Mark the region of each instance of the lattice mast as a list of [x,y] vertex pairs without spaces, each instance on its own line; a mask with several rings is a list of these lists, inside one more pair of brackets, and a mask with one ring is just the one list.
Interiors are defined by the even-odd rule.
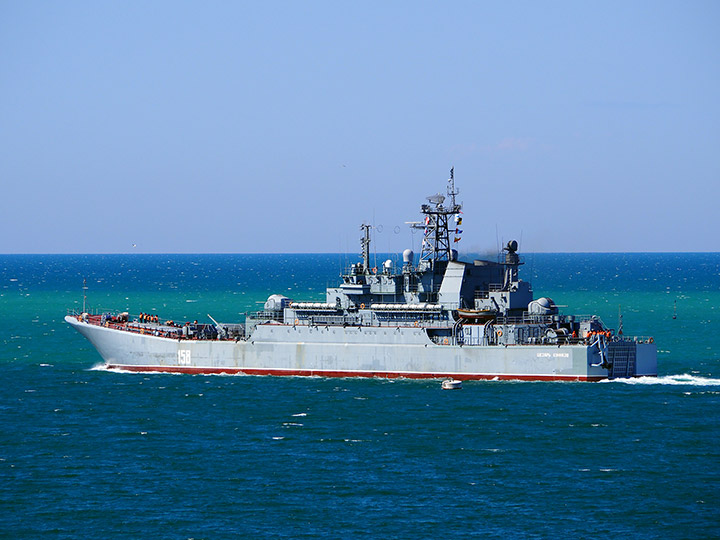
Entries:
[[[454,168],[452,168],[448,182],[447,195],[451,204],[444,206],[446,197],[439,193],[426,198],[430,204],[424,204],[420,207],[425,220],[421,223],[414,223],[412,227],[424,230],[420,262],[427,261],[433,266],[435,261],[452,260],[452,242],[450,232],[451,218],[460,214],[462,205],[456,203],[456,197],[460,192],[455,188],[454,175]],[[456,241],[460,239],[456,237]]]

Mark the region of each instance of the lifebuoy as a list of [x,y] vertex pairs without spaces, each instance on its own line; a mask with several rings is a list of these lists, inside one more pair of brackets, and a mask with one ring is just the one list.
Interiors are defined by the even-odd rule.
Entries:
[[294,325],[298,325],[299,324],[299,320],[297,319],[295,319],[294,324]]
[[360,306],[361,309],[364,309],[365,308],[365,304],[363,303],[361,303]]
[[415,321],[414,324],[415,327],[418,327],[419,325],[419,321]]
[[648,341],[650,342],[648,343],[652,343],[650,344],[654,343],[654,338],[652,337],[650,337]]
[[377,273],[377,267],[373,267],[372,269],[372,273],[375,274]]
[[443,343],[444,345],[448,345],[449,343],[449,342],[448,338],[444,338]]
[[497,332],[496,331],[498,337],[501,337],[503,334],[502,330],[498,329]]

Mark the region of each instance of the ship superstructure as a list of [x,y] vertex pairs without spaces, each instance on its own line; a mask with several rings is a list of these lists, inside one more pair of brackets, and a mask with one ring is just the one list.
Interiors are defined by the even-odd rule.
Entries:
[[652,338],[636,338],[616,333],[595,316],[582,317],[562,314],[551,298],[534,298],[530,283],[519,278],[518,242],[507,242],[500,260],[460,261],[453,246],[460,238],[463,215],[452,171],[446,195],[434,194],[421,207],[422,220],[409,225],[423,231],[422,249],[416,264],[413,250],[404,250],[402,266],[388,259],[378,267],[370,264],[371,225],[361,225],[361,259],[343,272],[339,286],[327,288],[325,302],[295,300],[279,294],[270,295],[261,312],[246,315],[245,322],[177,325],[171,321],[149,320],[128,315],[75,313],[65,319],[93,343],[109,367],[141,371],[158,371],[294,375],[406,377],[410,378],[449,377],[460,379],[594,380],[657,374],[656,348]]

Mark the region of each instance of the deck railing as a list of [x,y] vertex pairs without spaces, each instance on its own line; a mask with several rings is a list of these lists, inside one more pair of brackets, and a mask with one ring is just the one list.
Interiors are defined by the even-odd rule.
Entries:
[[[235,341],[246,338],[238,331],[242,324],[226,325],[236,331],[223,338],[217,337],[215,326],[210,324],[170,325],[163,323],[143,323],[134,318],[122,322],[111,316],[108,311],[96,310],[92,313],[87,309],[85,318],[78,309],[69,309],[67,314],[90,324],[145,335],[150,335],[180,340],[216,340]],[[320,316],[311,316],[286,323],[274,316],[259,320],[260,324],[271,322],[275,324],[314,326],[350,326],[440,329],[451,329],[455,323],[450,320],[424,320],[420,318],[416,320],[376,320],[371,323],[365,322],[358,316],[341,316],[324,315]],[[631,342],[639,344],[653,343],[654,339],[650,336],[613,335],[609,339],[615,342]],[[591,344],[595,338],[563,337],[558,341],[550,345],[554,346],[585,344]],[[433,341],[440,345],[455,344],[455,338],[434,337]],[[502,321],[511,324],[515,322],[528,322],[521,317],[503,318]],[[533,343],[526,342],[507,346],[534,346],[544,344],[540,342]],[[466,340],[464,345],[477,345]],[[185,327],[189,328],[187,334],[183,331]],[[499,319],[495,324],[502,324]]]

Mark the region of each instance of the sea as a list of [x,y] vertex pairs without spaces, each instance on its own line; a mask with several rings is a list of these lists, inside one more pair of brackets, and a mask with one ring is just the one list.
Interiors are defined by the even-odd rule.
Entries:
[[344,254],[132,255],[0,255],[0,362],[3,382],[0,391],[0,539],[81,539],[368,538],[379,539],[493,538],[691,539],[720,536],[720,253],[526,254],[520,276],[532,281],[535,297],[550,296],[567,313],[599,315],[606,324],[629,335],[653,336],[658,348],[659,377],[597,383],[485,381],[465,382],[461,391],[446,391],[437,380],[151,374],[108,372],[89,343],[62,321],[68,309],[82,309],[85,279],[87,308],[150,313],[171,319],[233,322],[260,308],[270,293],[281,293],[297,300],[322,301],[325,287],[336,284],[343,267],[354,259]]

